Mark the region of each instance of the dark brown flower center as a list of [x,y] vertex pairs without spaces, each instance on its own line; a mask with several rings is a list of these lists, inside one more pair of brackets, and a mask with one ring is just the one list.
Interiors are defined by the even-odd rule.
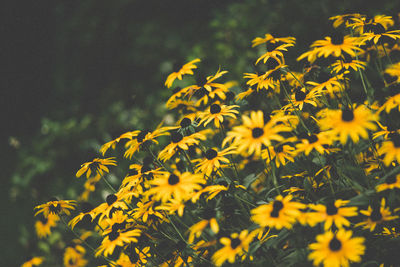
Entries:
[[400,135],[397,133],[393,133],[389,134],[389,137],[393,143],[396,148],[400,148]]
[[381,220],[382,219],[382,215],[379,209],[378,207],[378,209],[374,209],[371,213],[370,217],[372,221],[377,222]]
[[173,132],[172,134],[171,132],[171,140],[173,143],[177,143],[181,141],[183,138],[182,134],[181,134],[177,132]]
[[339,209],[335,206],[334,202],[331,202],[327,204],[326,207],[326,211],[328,215],[333,215],[337,214],[338,210]]
[[397,179],[395,175],[390,175],[392,176],[387,177],[385,183],[388,184],[392,184],[396,183]]
[[116,240],[119,236],[120,235],[118,231],[112,231],[108,236],[110,241]]
[[273,204],[273,209],[270,214],[270,216],[275,218],[279,217],[279,213],[281,209],[282,211],[283,205],[283,203],[281,201],[277,200],[275,200]]
[[238,238],[235,238],[231,239],[231,248],[234,249],[238,247],[241,243],[241,240]]
[[344,38],[345,37],[341,34],[342,33],[336,32],[331,35],[331,43],[335,45],[339,45],[343,44]]
[[58,203],[54,204],[51,204],[49,208],[50,213],[53,213],[58,214],[61,210],[61,205]]
[[335,237],[330,241],[329,246],[329,247],[331,251],[335,251],[335,252],[340,250],[342,246],[341,241],[340,241]]
[[354,117],[354,114],[352,110],[348,109],[343,109],[342,112],[342,117],[341,115],[342,120],[348,122],[353,121]]
[[257,138],[261,137],[264,133],[264,130],[261,128],[257,127],[253,129],[252,130],[252,134],[253,138]]
[[311,134],[313,135],[307,136],[307,139],[310,144],[314,143],[318,141],[318,138],[315,134]]
[[143,141],[146,136],[150,131],[148,130],[144,130],[140,132],[137,136],[137,140],[139,143],[143,142]]
[[279,153],[283,152],[283,145],[279,145],[274,148],[275,152],[275,153]]
[[298,90],[300,91],[296,91],[295,96],[296,101],[301,101],[305,100],[305,99],[307,95],[307,94],[302,91]]
[[216,114],[220,112],[221,110],[221,109],[220,105],[216,104],[212,104],[210,107],[210,113],[212,114]]
[[178,184],[180,180],[178,176],[174,174],[171,174],[168,179],[169,186],[170,185],[174,185]]
[[216,150],[212,149],[208,149],[205,154],[205,156],[208,160],[215,159],[213,158],[217,157],[218,153]]
[[191,124],[191,120],[188,118],[183,118],[181,122],[180,121],[180,126],[183,128],[189,127]]
[[113,204],[113,203],[117,201],[117,196],[113,194],[111,194],[106,197],[106,201],[109,206]]

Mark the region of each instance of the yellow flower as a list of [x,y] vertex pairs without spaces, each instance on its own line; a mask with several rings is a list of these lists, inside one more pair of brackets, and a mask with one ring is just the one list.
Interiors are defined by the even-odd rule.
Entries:
[[63,257],[64,265],[66,267],[82,267],[86,266],[88,261],[84,258],[85,250],[82,246],[78,245],[73,246],[75,247],[67,247],[64,252],[64,259]]
[[227,142],[232,142],[232,146],[237,147],[237,151],[240,153],[242,152],[246,152],[250,155],[254,153],[256,156],[260,156],[261,152],[262,146],[270,146],[272,141],[283,141],[284,138],[278,133],[283,132],[287,132],[292,130],[291,128],[282,124],[276,124],[282,116],[278,115],[274,118],[274,117],[264,124],[264,115],[262,111],[251,111],[250,117],[242,115],[243,125],[234,127],[233,130],[228,132],[227,135],[222,144],[223,147]]
[[396,108],[397,107],[400,112],[400,92],[399,94],[389,97],[379,110],[379,112],[385,110],[386,113],[390,113],[391,110]]
[[388,134],[389,140],[384,141],[380,147],[379,146],[378,153],[380,155],[384,155],[383,163],[387,166],[391,165],[395,160],[399,163],[400,163],[400,134],[398,133],[391,133],[389,135]]
[[161,200],[162,202],[166,202],[172,198],[179,200],[188,200],[191,196],[194,191],[198,191],[203,187],[200,185],[205,183],[205,181],[202,174],[194,174],[187,172],[181,174],[177,171],[173,173],[166,172],[159,177],[156,177],[150,182],[153,187],[148,191],[148,195],[153,195],[154,200]]
[[307,157],[313,150],[315,150],[322,155],[329,152],[327,145],[328,146],[332,144],[332,138],[329,138],[329,133],[323,132],[319,132],[321,133],[308,135],[305,137],[307,138],[301,139],[301,143],[296,144],[296,149],[298,153],[304,152]]
[[36,206],[35,209],[39,209],[38,210],[35,214],[35,216],[43,212],[43,216],[46,218],[51,214],[60,214],[64,213],[68,215],[70,215],[70,210],[74,210],[76,205],[76,201],[74,200],[57,200],[56,198],[52,198],[50,201],[44,204]]
[[362,15],[358,13],[354,13],[352,14],[348,14],[333,16],[329,18],[329,20],[333,20],[333,26],[334,28],[338,28],[339,26],[343,24],[348,25],[350,21],[351,23],[352,18],[361,18],[362,16]]
[[383,223],[383,222],[393,220],[398,218],[400,216],[392,216],[390,211],[388,207],[385,207],[385,200],[386,199],[382,198],[380,207],[375,207],[374,209],[370,206],[369,205],[367,210],[360,210],[360,213],[368,217],[365,221],[356,224],[356,226],[363,226],[363,229],[370,229],[371,232],[374,231],[377,225]]
[[283,43],[290,44],[294,44],[296,39],[293,37],[283,37],[277,38],[272,36],[272,35],[268,33],[266,34],[265,34],[264,38],[258,37],[252,40],[252,47],[253,47],[266,43],[278,44]]
[[76,173],[76,177],[80,178],[78,177],[82,176],[86,171],[86,177],[89,178],[92,174],[96,174],[102,176],[103,176],[104,172],[107,173],[109,172],[107,165],[117,166],[116,162],[113,157],[112,157],[104,159],[96,158],[92,161],[91,162],[87,162],[81,165],[81,169]]
[[112,210],[117,209],[127,210],[128,208],[127,204],[124,202],[119,193],[116,194],[111,194],[106,197],[106,202],[101,204],[95,208],[90,212],[90,214],[94,219],[97,215],[101,214],[99,218],[100,223],[105,216],[110,217],[110,212],[111,214]]
[[360,237],[356,237],[352,238],[352,231],[347,231],[341,228],[337,233],[333,233],[329,231],[319,235],[316,238],[317,243],[313,243],[308,246],[313,251],[309,254],[308,258],[313,261],[313,266],[320,266],[321,262],[324,266],[335,267],[348,267],[350,266],[349,262],[360,262],[365,250],[364,242],[364,238]]
[[122,232],[118,231],[113,231],[106,236],[97,250],[95,254],[96,258],[102,254],[106,257],[114,252],[114,250],[117,246],[120,247],[124,245],[125,244],[134,243],[138,242],[137,238],[135,238],[141,236],[141,230],[137,229]]
[[333,72],[337,74],[342,73],[350,69],[356,71],[365,69],[367,63],[359,60],[353,59],[351,57],[345,56],[341,58],[340,58],[330,65],[332,68],[332,74]]
[[141,132],[139,131],[133,131],[131,132],[127,132],[123,134],[117,138],[102,145],[101,149],[100,147],[100,152],[102,153],[103,157],[104,155],[108,149],[113,148],[111,149],[115,149],[117,143],[119,143],[121,139],[132,139],[132,137],[136,136]]
[[180,68],[180,69],[175,72],[171,73],[167,78],[165,85],[169,88],[171,87],[175,79],[177,79],[182,80],[182,76],[188,74],[193,75],[193,71],[192,70],[197,68],[198,67],[194,64],[201,61],[200,59],[195,59],[187,63]]
[[285,197],[278,195],[275,200],[267,204],[260,205],[260,206],[250,211],[252,215],[251,219],[261,227],[267,227],[274,228],[278,230],[284,228],[291,229],[297,218],[301,213],[300,209],[306,208],[302,203],[291,201],[293,196],[289,195]]
[[236,115],[234,115],[239,113],[240,112],[234,109],[240,107],[237,105],[233,105],[229,106],[225,105],[220,105],[216,103],[214,103],[204,112],[199,114],[199,118],[201,118],[199,125],[203,124],[204,122],[204,127],[213,120],[214,122],[215,127],[219,128],[221,123],[224,121],[224,116],[230,117],[234,119],[236,119]]
[[133,208],[133,216],[136,220],[140,220],[146,223],[148,220],[149,216],[156,217],[160,219],[162,219],[166,216],[164,215],[158,211],[158,207],[154,208],[156,201],[154,200],[150,200],[150,201],[146,198],[142,199],[137,204],[137,208]]
[[272,90],[279,88],[279,83],[272,78],[273,77],[268,77],[268,73],[263,73],[265,74],[260,75],[253,73],[244,73],[244,78],[250,80],[245,83],[250,86],[257,85],[256,90],[257,92],[262,89],[265,88],[265,90],[271,89]]
[[352,109],[334,110],[326,110],[320,113],[323,117],[318,123],[322,131],[323,130],[330,130],[329,132],[333,137],[337,136],[341,143],[344,144],[346,143],[349,136],[355,144],[359,141],[360,137],[364,139],[368,138],[368,130],[376,130],[376,125],[374,122],[378,120],[378,115],[373,113],[364,105],[361,105],[357,107]]
[[32,257],[31,259],[25,262],[20,266],[23,267],[33,267],[41,265],[43,263],[44,259],[43,257]]
[[296,107],[301,110],[302,110],[305,103],[309,104],[317,108],[317,104],[316,97],[320,96],[320,95],[317,91],[313,90],[309,92],[304,88],[297,88],[292,95],[290,95],[289,103],[283,107],[283,110],[291,110],[295,107]]
[[324,222],[324,230],[328,230],[334,223],[336,227],[340,228],[343,226],[349,226],[350,222],[345,218],[348,217],[357,216],[357,207],[343,207],[350,201],[346,200],[342,200],[338,199],[338,200],[326,203],[328,205],[316,204],[318,205],[310,204],[309,207],[317,212],[314,213],[314,218],[316,222]]
[[206,158],[202,160],[198,159],[193,162],[199,162],[196,166],[196,171],[202,173],[206,174],[208,177],[214,171],[222,167],[221,162],[227,163],[231,162],[224,156],[235,153],[235,148],[231,147],[228,147],[228,148],[221,151],[211,148],[206,151],[204,155],[205,157]]
[[180,133],[177,131],[175,131],[170,134],[171,142],[171,143],[166,146],[163,150],[159,152],[158,157],[161,160],[165,162],[166,161],[173,157],[177,151],[182,150],[188,150],[190,146],[194,145],[198,145],[200,142],[200,140],[206,140],[206,133],[209,133],[209,130],[205,130],[192,134],[188,136],[184,136]]
[[193,243],[195,237],[197,238],[201,236],[203,230],[209,225],[212,231],[216,234],[219,232],[219,227],[218,223],[216,219],[216,212],[214,209],[210,207],[206,207],[202,214],[203,220],[200,221],[192,226],[188,229],[189,233],[188,243]]
[[276,146],[270,146],[263,150],[262,151],[262,155],[261,155],[264,160],[266,160],[266,163],[269,164],[271,160],[275,160],[275,163],[278,168],[282,165],[282,166],[286,165],[287,162],[294,162],[294,160],[293,156],[295,155],[294,148],[287,143],[281,143],[283,144],[279,144]]
[[230,263],[234,263],[236,256],[240,256],[244,254],[248,249],[250,244],[254,237],[254,233],[248,234],[248,230],[243,230],[240,234],[236,233],[231,234],[230,238],[226,237],[220,238],[220,243],[224,245],[224,247],[214,253],[212,257],[213,262],[217,266],[221,266],[227,259]]
[[39,238],[43,238],[49,236],[51,233],[51,228],[56,226],[59,219],[58,215],[50,213],[47,217],[43,217],[35,223],[35,228],[37,235]]
[[390,190],[395,188],[399,188],[400,190],[400,174],[396,175],[391,175],[386,178],[384,183],[382,183],[376,186],[376,191],[379,192],[386,190]]
[[115,263],[116,266],[123,267],[141,267],[146,265],[147,261],[147,259],[152,255],[148,252],[150,251],[150,247],[145,247],[142,249],[138,249],[137,247],[133,247],[129,249],[128,255],[124,253],[121,253],[118,259]]

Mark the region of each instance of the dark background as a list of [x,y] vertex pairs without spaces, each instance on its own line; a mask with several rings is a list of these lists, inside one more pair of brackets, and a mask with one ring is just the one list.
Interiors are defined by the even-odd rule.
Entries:
[[293,60],[308,48],[312,41],[323,38],[332,30],[330,16],[347,13],[358,12],[370,15],[383,14],[392,15],[400,10],[396,1],[375,1],[367,6],[365,1],[334,1],[320,0],[306,1],[240,0],[191,0],[130,1],[126,0],[46,1],[17,1],[7,0],[2,2],[1,17],[1,120],[2,124],[1,139],[1,239],[2,266],[19,266],[27,255],[40,255],[34,231],[33,207],[46,201],[53,195],[68,199],[76,197],[81,191],[84,180],[74,178],[80,164],[99,156],[98,149],[100,145],[127,130],[150,128],[163,117],[163,104],[172,90],[164,88],[163,83],[175,64],[181,65],[196,57],[202,58],[199,70],[209,75],[215,73],[219,66],[230,71],[228,77],[243,84],[242,72],[252,71],[251,66],[256,57],[256,52],[251,47],[251,40],[268,32],[278,36],[295,36],[298,44],[291,51]]

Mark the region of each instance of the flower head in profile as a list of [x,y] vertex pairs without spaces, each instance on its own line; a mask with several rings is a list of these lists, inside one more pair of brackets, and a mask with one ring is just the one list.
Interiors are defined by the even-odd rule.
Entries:
[[184,65],[178,70],[172,73],[168,76],[166,81],[165,84],[168,87],[166,88],[170,88],[175,80],[175,79],[182,80],[182,76],[187,74],[192,75],[193,75],[193,69],[195,69],[198,67],[194,64],[200,62],[201,60],[197,58],[189,62]]
[[395,216],[391,213],[389,208],[385,206],[386,202],[385,198],[382,198],[381,202],[379,206],[373,208],[369,205],[367,210],[360,210],[360,213],[366,216],[367,216],[366,220],[357,224],[356,226],[363,226],[363,229],[369,229],[371,232],[374,231],[377,225],[382,223],[386,221],[390,221],[399,218],[399,216]]
[[165,172],[164,174],[154,178],[151,182],[152,188],[148,191],[148,195],[153,195],[154,200],[161,200],[162,202],[166,202],[172,198],[179,200],[187,200],[191,198],[192,193],[201,189],[203,184],[206,182],[201,174],[194,174],[187,172],[181,174],[177,171],[173,173]]
[[51,228],[55,227],[57,224],[57,222],[59,219],[58,215],[50,213],[47,217],[42,217],[37,221],[35,223],[35,227],[36,233],[39,238],[43,238],[49,236],[51,233]]
[[216,213],[215,209],[210,207],[206,207],[203,211],[202,217],[203,219],[197,223],[193,225],[188,229],[189,233],[188,243],[193,243],[194,239],[200,237],[202,233],[203,230],[209,225],[211,229],[216,235],[219,231],[219,227],[218,223],[216,219]]
[[360,237],[352,237],[352,231],[348,231],[341,229],[335,233],[328,231],[323,234],[318,235],[316,238],[316,243],[309,244],[309,248],[313,251],[309,254],[308,258],[313,261],[313,266],[320,266],[321,262],[324,266],[337,267],[343,266],[345,267],[349,267],[351,262],[360,262],[365,250],[364,242],[364,238]]
[[400,174],[396,175],[391,175],[386,178],[384,183],[382,183],[376,186],[376,191],[379,192],[386,190],[390,190],[396,188],[400,189]]
[[61,214],[65,214],[70,215],[70,210],[74,210],[76,205],[76,201],[74,200],[59,200],[53,197],[50,201],[44,204],[36,206],[35,209],[39,210],[35,213],[35,216],[43,212],[43,216],[46,218],[51,214],[57,214],[55,215]]
[[109,165],[116,166],[117,165],[115,159],[114,161],[114,157],[110,157],[110,158],[101,159],[96,157],[93,161],[82,164],[81,167],[76,174],[76,177],[80,178],[79,177],[86,173],[86,177],[89,178],[92,174],[96,174],[102,176],[103,176],[104,173],[108,173],[109,171],[108,167],[106,166]]
[[137,237],[141,236],[141,230],[137,229],[132,229],[134,230],[122,231],[117,231],[119,230],[112,231],[105,236],[101,244],[97,250],[95,254],[96,257],[103,255],[106,257],[114,252],[115,248],[124,246],[125,244],[134,243],[138,242]]
[[231,263],[235,263],[236,256],[240,256],[247,252],[250,244],[254,237],[254,234],[248,232],[248,230],[243,230],[240,234],[234,233],[229,237],[222,237],[219,242],[225,246],[213,254],[212,259],[216,266],[221,266],[225,261],[229,261]]
[[387,166],[391,165],[396,160],[399,164],[400,162],[400,134],[396,132],[388,134],[388,140],[385,140],[379,148],[378,150],[378,154],[384,156],[383,161],[383,163]]
[[278,230],[284,228],[291,229],[297,218],[301,214],[300,210],[306,207],[304,204],[298,202],[292,201],[293,196],[289,195],[285,197],[278,195],[275,200],[270,202],[271,203],[261,205],[251,211],[252,216],[251,219],[261,227],[267,227],[274,228]]
[[22,267],[33,267],[38,266],[42,264],[44,260],[44,257],[33,257],[23,263],[21,266]]

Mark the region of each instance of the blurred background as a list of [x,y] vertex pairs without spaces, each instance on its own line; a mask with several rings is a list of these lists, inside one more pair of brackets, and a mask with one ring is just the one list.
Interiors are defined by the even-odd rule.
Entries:
[[[24,260],[25,256],[40,255],[39,251],[50,250],[48,242],[39,242],[34,231],[34,206],[46,202],[53,196],[65,199],[74,199],[81,193],[84,179],[76,179],[75,174],[82,163],[100,156],[98,150],[102,144],[129,130],[152,128],[163,118],[165,101],[172,92],[162,84],[177,64],[181,65],[194,58],[202,58],[198,72],[209,75],[213,74],[220,68],[229,71],[228,78],[243,84],[242,72],[250,72],[257,56],[255,49],[251,49],[251,40],[268,32],[278,37],[291,36],[297,37],[297,46],[290,50],[292,60],[305,51],[312,41],[326,37],[332,29],[329,17],[334,15],[357,12],[369,15],[381,14],[392,15],[400,11],[398,1],[375,1],[366,5],[364,0],[318,0],[308,1],[280,0],[154,0],[138,1],[134,0],[36,1],[4,0],[1,14],[2,41],[1,45],[2,67],[1,92],[2,120],[1,147],[2,163],[1,188],[1,240],[2,266],[19,266]],[[288,62],[300,68],[297,62]]]

